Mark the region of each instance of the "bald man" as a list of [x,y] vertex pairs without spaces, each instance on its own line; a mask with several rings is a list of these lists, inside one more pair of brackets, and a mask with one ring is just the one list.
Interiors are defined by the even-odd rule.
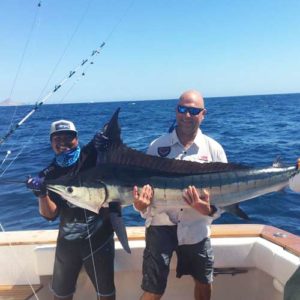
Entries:
[[[160,300],[165,291],[171,258],[174,251],[176,252],[178,261],[177,266],[177,277],[179,278],[183,275],[191,275],[195,281],[194,296],[195,300],[209,300],[211,296],[213,276],[213,267],[214,259],[210,239],[210,226],[213,219],[218,215],[216,207],[210,205],[209,196],[205,190],[201,196],[194,186],[188,186],[182,197],[190,207],[164,208],[156,208],[151,206],[152,198],[152,188],[147,184],[139,195],[136,186],[134,190],[134,206],[146,220],[146,247],[144,252],[142,289],[145,290],[140,300]],[[226,155],[221,145],[211,138],[203,134],[199,127],[206,115],[206,111],[203,98],[200,93],[194,90],[183,92],[176,106],[176,118],[177,124],[173,131],[160,137],[152,142],[147,151],[149,155],[194,161],[201,163],[214,162],[227,162]]]

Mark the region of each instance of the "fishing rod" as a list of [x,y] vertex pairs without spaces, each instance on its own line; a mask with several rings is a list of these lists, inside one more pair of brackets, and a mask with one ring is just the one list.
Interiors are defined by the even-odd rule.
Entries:
[[[18,79],[22,68],[25,56],[35,27],[37,22],[39,11],[40,13],[41,1],[38,1],[37,8],[32,25],[31,26],[26,42],[24,46],[19,64],[17,68],[16,74],[14,78],[10,92],[8,99],[11,99],[16,85]],[[13,114],[11,120],[10,124],[8,128],[9,128],[12,126],[14,118],[16,114],[17,110],[17,106],[15,106],[15,109]]]
[[[76,27],[63,52],[55,66],[44,87],[38,98],[40,100],[43,95],[45,90],[51,78],[54,74],[58,66],[65,54],[71,43],[71,42],[79,28],[80,24],[82,23],[84,18],[87,13],[91,3],[94,0],[90,0],[79,21]],[[2,165],[3,165],[6,160],[8,155],[6,155],[2,162],[0,166],[0,178],[1,178],[17,157],[21,154],[23,150],[26,146],[22,148],[22,149],[17,155],[14,159],[9,165],[8,167],[3,170],[1,170]],[[12,127],[14,121],[14,117],[16,113],[17,107],[18,106],[16,106],[9,126],[7,130],[12,131],[11,129],[16,129]],[[82,71],[81,78],[84,76],[84,73],[87,68],[86,68]],[[38,6],[39,8],[41,5],[41,1],[39,1]],[[0,142],[0,149],[3,145],[3,141],[2,140],[2,145]],[[36,108],[32,110],[36,111],[38,109]],[[10,152],[11,154],[11,150],[6,152]],[[29,141],[26,143],[29,144]],[[32,29],[33,31],[33,27],[32,25]],[[31,135],[34,136],[35,134]]]
[[37,98],[39,99],[42,97],[49,83],[56,71],[60,63],[64,57],[67,52],[68,49],[71,44],[72,41],[79,29],[81,25],[89,10],[91,4],[93,0],[89,0],[83,13],[78,21],[76,26],[67,43],[62,53],[53,69],[44,86],[42,90],[41,91],[40,96]]
[[[0,145],[1,145],[19,128],[34,112],[38,110],[41,105],[42,105],[55,93],[75,74],[78,70],[84,66],[90,61],[92,57],[99,54],[101,50],[105,45],[104,41],[95,51],[94,49],[89,57],[89,58],[83,60],[74,70],[70,71],[68,76],[64,78],[61,82],[56,85],[55,85],[54,89],[47,94],[43,99],[36,103],[33,109],[22,119],[8,130],[6,134],[3,135],[0,139]],[[82,73],[83,77],[86,74]],[[92,60],[90,63],[93,64]]]
[[[119,25],[122,19],[129,10],[130,6],[134,3],[134,0],[132,0],[130,5],[127,10],[109,34],[108,36],[100,46],[100,47],[93,51],[88,59],[84,59],[75,69],[69,72],[68,76],[55,86],[53,90],[46,95],[42,100],[37,101],[35,105],[30,112],[23,117],[19,122],[14,125],[11,121],[10,127],[6,133],[0,138],[0,146],[24,123],[25,123],[27,119],[37,111],[43,104],[67,82],[80,68],[84,69],[81,74],[83,76],[85,75],[84,71],[86,66],[93,64],[93,60],[89,63],[91,64],[87,64],[95,55],[99,54],[102,49],[105,45],[108,40]],[[12,164],[22,152],[24,148],[24,146],[19,153],[15,158],[4,171],[0,175],[0,183],[7,184],[11,183],[18,184],[24,184],[27,182],[22,180],[6,179],[1,178],[5,172]],[[26,279],[32,290],[37,300],[39,299],[34,290],[25,273]],[[97,274],[94,261],[93,259],[94,274],[97,283]],[[93,254],[91,246],[91,240],[90,243],[90,247],[92,258]],[[0,166],[2,166],[6,158],[5,158]],[[2,229],[4,232],[4,229],[0,223]],[[99,291],[98,286],[96,291]],[[90,240],[90,234],[89,237]]]
[[[100,52],[104,46],[105,46],[106,42],[102,42],[102,44],[95,50],[93,50],[89,58],[82,61],[80,65],[77,66],[74,70],[69,72],[69,75],[56,85],[55,85],[54,89],[50,92],[41,100],[36,102],[36,103],[33,109],[22,119],[17,123],[15,125],[11,125],[6,134],[3,135],[0,139],[0,146],[27,120],[34,112],[38,110],[41,105],[45,103],[46,100],[56,92],[81,68],[94,56],[100,53]],[[118,21],[109,33],[105,40],[106,41],[108,41],[116,30],[120,25],[123,19],[127,14],[135,1],[136,0],[132,0],[123,14],[119,19]],[[41,5],[41,0],[38,5],[39,8]],[[82,76],[86,75],[83,71]],[[93,64],[92,60],[90,63]]]

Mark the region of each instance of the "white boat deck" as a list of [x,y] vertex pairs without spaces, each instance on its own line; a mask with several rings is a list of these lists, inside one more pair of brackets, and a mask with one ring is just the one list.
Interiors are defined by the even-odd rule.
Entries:
[[[299,258],[300,252],[300,238],[275,228],[258,225],[213,225],[212,230],[212,243],[215,255],[215,267],[226,271],[229,267],[247,272],[235,274],[217,275],[214,282],[213,299],[232,300],[236,299],[251,300],[276,300],[283,299],[283,291],[286,282],[295,271],[300,264]],[[40,284],[44,287],[29,299],[52,299],[48,287],[52,272],[57,231],[9,232],[0,235],[0,279],[1,285],[12,286],[23,284]],[[117,293],[117,299],[128,300],[138,299],[142,292],[140,288],[142,259],[144,244],[144,227],[132,227],[128,230],[132,255],[127,254],[116,240],[115,274]],[[174,255],[166,293],[163,299],[193,299],[193,280],[188,276],[177,279],[174,272],[176,260]],[[84,271],[82,271],[78,282],[78,287],[74,299],[96,299],[94,289]],[[22,298],[6,298],[11,300]]]

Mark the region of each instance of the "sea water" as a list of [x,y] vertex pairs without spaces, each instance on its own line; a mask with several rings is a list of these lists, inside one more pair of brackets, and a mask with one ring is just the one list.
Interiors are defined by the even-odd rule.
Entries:
[[[49,141],[49,130],[51,122],[60,119],[68,119],[73,121],[77,127],[81,143],[87,143],[93,136],[97,130],[101,129],[117,108],[121,107],[120,118],[123,142],[132,148],[144,151],[152,140],[167,132],[175,117],[176,100],[134,101],[49,105],[44,105],[23,124],[0,148],[0,222],[5,230],[20,230],[58,228],[58,221],[48,222],[39,215],[37,198],[21,183],[5,183],[4,180],[16,180],[25,181],[27,176],[34,176],[41,170],[49,164],[53,157],[53,153]],[[206,102],[207,114],[201,126],[202,131],[218,141],[224,147],[229,161],[257,167],[270,166],[278,157],[283,164],[293,165],[300,156],[300,94],[207,98]],[[263,196],[244,202],[240,205],[250,219],[244,220],[226,213],[213,222],[222,224],[241,223],[255,223],[272,225],[299,235],[300,231],[300,195],[287,189],[283,191]],[[27,106],[18,107],[0,107],[0,137],[4,136],[10,127],[22,119],[33,107]],[[144,224],[144,220],[130,207],[126,207],[123,214],[126,224],[132,226]],[[12,151],[5,161],[7,151]]]

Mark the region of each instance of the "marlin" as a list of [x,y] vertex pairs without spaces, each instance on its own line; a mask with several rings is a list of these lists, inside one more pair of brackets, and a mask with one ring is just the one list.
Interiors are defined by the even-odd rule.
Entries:
[[121,132],[118,120],[119,108],[104,129],[104,133],[110,141],[107,151],[101,152],[98,156],[98,162],[97,166],[87,170],[46,182],[48,189],[59,194],[66,200],[75,205],[98,213],[100,208],[112,202],[117,202],[124,206],[132,204],[133,199],[132,190],[135,185],[141,189],[143,185],[150,184],[154,192],[153,207],[182,207],[187,205],[182,198],[183,191],[190,185],[194,186],[201,192],[204,188],[209,192],[211,204],[238,215],[244,218],[248,217],[236,206],[240,202],[273,192],[279,191],[288,186],[291,179],[299,175],[300,162],[295,166],[284,167],[279,164],[264,168],[253,168],[239,164],[215,162],[207,163],[202,163],[151,156],[139,151],[130,148],[123,144],[121,137]]

